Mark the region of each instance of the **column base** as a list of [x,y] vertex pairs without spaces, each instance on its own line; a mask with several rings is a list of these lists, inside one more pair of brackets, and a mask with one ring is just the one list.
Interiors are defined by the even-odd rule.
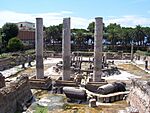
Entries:
[[43,89],[48,90],[46,89],[51,89],[52,85],[52,81],[50,77],[45,77],[42,79],[37,79],[35,75],[34,77],[30,78],[29,81],[31,89]]

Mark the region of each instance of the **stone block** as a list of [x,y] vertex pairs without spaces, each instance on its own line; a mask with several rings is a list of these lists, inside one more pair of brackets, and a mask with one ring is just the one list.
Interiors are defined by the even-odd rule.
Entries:
[[29,80],[31,88],[32,89],[51,89],[52,83],[52,79],[49,77],[45,77],[42,79],[37,79],[35,76],[30,79]]
[[96,99],[90,99],[89,102],[89,107],[97,107],[96,103]]

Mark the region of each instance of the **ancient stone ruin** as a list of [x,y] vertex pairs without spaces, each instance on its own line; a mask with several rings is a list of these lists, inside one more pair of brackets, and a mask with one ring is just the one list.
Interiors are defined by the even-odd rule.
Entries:
[[101,76],[102,72],[101,68],[102,70],[102,44],[103,30],[103,23],[102,18],[95,18],[95,32],[94,36],[95,34],[94,40],[95,44],[94,42],[94,67],[93,76],[93,80],[94,82],[101,81]]
[[5,78],[0,72],[0,88],[5,87]]
[[31,86],[31,88],[40,89],[49,89],[51,86],[51,81],[52,81],[50,77],[44,77],[44,71],[43,56],[43,19],[41,18],[36,18],[36,27],[35,38],[36,42],[35,46],[36,56],[36,76],[33,77],[29,79]]
[[63,69],[62,80],[69,80],[70,78],[70,70],[71,72],[70,68],[70,64],[71,58],[70,59],[71,55],[71,47],[70,42],[71,38],[71,34],[70,31],[71,33],[70,28],[70,18],[64,18],[63,23],[63,33],[62,37],[63,35],[62,42],[62,53],[63,65]]
[[32,98],[33,96],[31,91],[30,88],[29,80],[27,76],[22,76],[15,81],[4,87],[0,88],[0,112],[3,113],[15,113],[17,111],[22,111],[27,109],[28,103]]
[[[107,61],[107,54],[102,52],[102,42],[103,32],[102,34],[103,28],[103,22],[101,17],[97,17],[99,18],[95,18],[95,34],[94,39],[95,43],[94,48],[94,55],[93,53],[83,52],[73,52],[71,55],[70,44],[70,18],[65,18],[63,21],[63,36],[62,43],[63,41],[62,48],[62,57],[63,61],[55,65],[60,69],[58,70],[62,70],[62,79],[55,80],[54,84],[53,85],[53,91],[54,93],[58,93],[58,92],[62,93],[64,92],[67,97],[71,99],[77,99],[85,101],[92,98],[96,98],[98,102],[104,102],[108,103],[109,102],[113,102],[118,100],[122,100],[124,96],[128,94],[130,92],[124,92],[126,91],[124,83],[117,83],[109,84],[103,79],[101,79],[102,73],[104,74],[105,71],[111,74],[111,71],[113,71],[117,70],[117,68],[112,66],[111,68],[107,68],[109,67]],[[90,64],[89,68],[87,70],[83,70],[82,67],[82,63],[86,63]],[[83,60],[83,58],[85,54],[89,54],[89,60]],[[83,74],[85,71],[87,75],[83,76]]]
[[[43,18],[36,18],[36,32],[35,38],[36,42],[35,46],[36,56],[36,72],[35,76],[31,76],[29,80],[27,76],[20,76],[17,80],[6,85],[5,82],[5,78],[0,73],[0,112],[5,113],[13,113],[17,111],[17,110],[21,111],[25,110],[28,106],[28,101],[32,100],[32,93],[30,89],[39,89],[50,90],[52,85],[52,93],[63,93],[71,100],[81,100],[78,102],[89,102],[89,107],[97,107],[96,102],[105,103],[109,103],[117,101],[122,100],[129,94],[128,100],[131,106],[136,109],[140,113],[149,113],[150,111],[149,107],[150,99],[149,100],[150,94],[150,83],[147,81],[142,81],[135,79],[132,80],[132,87],[130,92],[126,90],[126,84],[122,82],[114,82],[110,83],[101,77],[111,76],[115,73],[119,74],[120,72],[114,64],[113,59],[118,59],[122,60],[127,59],[131,59],[131,54],[126,54],[122,52],[114,53],[104,52],[102,51],[103,25],[103,19],[100,17],[95,18],[94,48],[94,52],[84,52],[76,51],[71,53],[71,44],[70,18],[63,18],[62,41],[62,56],[58,53],[51,52],[48,56],[54,57],[56,54],[62,57],[62,61],[56,64],[55,70],[57,71],[61,70],[62,72],[57,79],[52,79],[48,76],[44,76],[43,50]],[[22,67],[25,68],[25,61],[27,61],[29,66],[31,66],[31,60],[30,56],[24,57],[22,56],[19,64],[22,64]],[[83,69],[82,64],[87,63],[87,69]],[[107,59],[111,59],[113,61],[108,61]],[[87,54],[88,58],[84,59]]]
[[129,94],[128,99],[128,101],[131,107],[132,107],[138,111],[138,113],[150,113],[150,83],[149,81],[145,81],[136,79],[132,79],[132,87]]

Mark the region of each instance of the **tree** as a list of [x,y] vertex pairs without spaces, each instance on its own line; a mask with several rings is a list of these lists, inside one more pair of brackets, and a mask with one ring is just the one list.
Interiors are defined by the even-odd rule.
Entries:
[[146,38],[146,44],[149,43],[150,43],[150,27],[144,27],[142,28]]
[[133,34],[134,42],[138,45],[139,45],[143,46],[144,44],[145,35],[143,31],[141,26],[139,25],[137,25],[135,29],[134,27]]
[[94,33],[95,23],[96,22],[93,22],[89,24],[87,30],[88,28],[89,32]]
[[23,48],[23,44],[21,40],[15,37],[13,38],[11,38],[8,43],[8,46],[7,47],[9,51],[14,51],[12,52],[17,51],[24,49]]
[[78,48],[83,49],[86,44],[86,43],[88,40],[87,41],[87,36],[88,32],[84,29],[72,29],[72,32],[74,39],[73,41],[76,46],[76,48],[80,49]]
[[115,23],[113,25],[111,22],[111,24],[107,26],[106,30],[108,34],[108,38],[111,42],[112,45],[115,45],[121,38],[121,26],[120,25]]
[[62,24],[58,24],[60,25],[55,25],[47,27],[45,31],[46,31],[46,38],[47,42],[49,42],[51,46],[51,42],[53,45],[53,48],[54,50],[58,48],[54,48],[56,47],[54,45],[57,44],[61,44],[62,42]]
[[126,27],[128,28],[122,27],[121,36],[123,46],[124,45],[130,45],[130,44],[132,41],[134,37],[133,36],[133,28],[128,27],[130,28]]
[[8,42],[11,38],[15,37],[19,34],[18,33],[19,30],[17,25],[13,23],[7,23],[3,25],[2,30],[2,41],[5,47],[7,46]]

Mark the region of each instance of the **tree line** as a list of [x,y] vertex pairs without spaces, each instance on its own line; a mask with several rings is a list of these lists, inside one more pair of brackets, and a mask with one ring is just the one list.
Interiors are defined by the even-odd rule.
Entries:
[[[104,38],[103,44],[109,46],[107,47],[111,47],[108,49],[115,49],[115,46],[122,46],[124,50],[125,49],[130,47],[132,43],[136,46],[141,48],[150,45],[150,27],[143,27],[139,25],[138,24],[135,28],[129,27],[121,27],[121,25],[120,24],[112,23],[107,26],[106,27],[103,23],[103,40]],[[93,22],[88,25],[87,29],[71,29],[71,38],[72,48],[76,50],[81,50],[93,49],[94,39],[94,29],[95,23]],[[52,44],[54,48],[54,45],[61,45],[62,37],[62,24],[58,24],[60,25],[56,25],[50,26],[45,28],[46,36],[45,35],[47,44]],[[58,49],[58,47],[55,48]]]
[[[135,28],[129,27],[122,27],[120,24],[112,23],[107,26],[106,27],[104,23],[103,26],[103,43],[107,50],[119,50],[120,48],[129,50],[130,47],[133,42],[134,46],[140,47],[142,48],[147,46],[150,45],[150,27],[143,27],[139,25],[138,24]],[[94,40],[94,30],[95,24],[96,23],[92,22],[88,25],[87,29],[76,29],[78,28],[71,29],[71,38],[72,50],[93,50]],[[19,30],[16,24],[10,23],[5,23],[1,29],[0,27],[0,44],[1,50],[3,47],[5,51],[10,51],[15,50],[13,51],[21,50],[23,49],[23,45],[21,41],[22,40],[16,39]],[[56,51],[61,51],[62,39],[62,24],[58,24],[60,25],[53,25],[48,27],[44,27],[44,37],[45,47],[48,49]]]

